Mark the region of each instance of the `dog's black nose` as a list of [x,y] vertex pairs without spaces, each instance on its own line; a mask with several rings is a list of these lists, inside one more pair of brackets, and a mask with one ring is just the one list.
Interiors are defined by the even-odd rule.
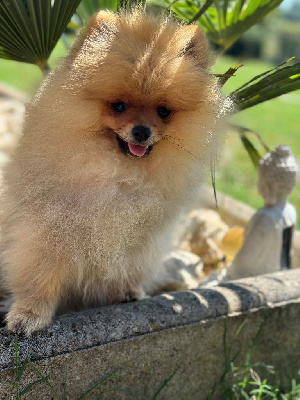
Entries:
[[136,141],[140,143],[147,141],[151,135],[151,131],[148,127],[140,125],[133,127],[132,131],[132,135],[135,140]]

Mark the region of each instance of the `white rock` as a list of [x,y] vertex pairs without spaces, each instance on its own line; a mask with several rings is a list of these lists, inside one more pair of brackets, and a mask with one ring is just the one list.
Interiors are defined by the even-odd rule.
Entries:
[[193,289],[199,287],[199,282],[203,277],[203,264],[199,256],[186,251],[172,251],[163,263],[163,267],[157,279],[147,291],[148,293],[155,294],[161,293],[167,291],[173,291]]
[[200,256],[205,265],[215,266],[222,260],[224,259],[224,254],[218,245],[229,228],[221,219],[218,213],[215,211],[207,209],[196,209],[189,214],[179,228],[175,242],[175,248],[182,250],[191,252]]

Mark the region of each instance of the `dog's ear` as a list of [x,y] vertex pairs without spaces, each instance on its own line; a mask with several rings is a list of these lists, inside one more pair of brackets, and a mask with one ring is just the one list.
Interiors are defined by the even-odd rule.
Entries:
[[181,26],[178,33],[182,47],[179,53],[179,57],[190,57],[194,59],[197,64],[202,68],[206,68],[210,65],[209,54],[209,48],[207,39],[204,33],[195,25]]
[[101,11],[94,14],[85,30],[78,37],[74,43],[65,59],[66,63],[70,65],[78,58],[77,56],[81,57],[81,50],[86,51],[86,48],[89,48],[89,44],[97,42],[105,42],[109,43],[114,36],[117,30],[117,23],[119,17],[115,14],[111,12],[107,11]]
[[85,36],[89,36],[96,32],[100,32],[103,36],[108,36],[114,33],[116,29],[116,26],[118,18],[117,14],[114,13],[109,11],[99,11],[93,15],[87,27]]

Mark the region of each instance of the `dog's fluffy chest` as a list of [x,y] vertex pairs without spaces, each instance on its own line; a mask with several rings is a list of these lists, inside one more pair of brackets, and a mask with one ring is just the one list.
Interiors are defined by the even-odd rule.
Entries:
[[49,201],[45,206],[41,222],[45,228],[51,225],[52,239],[57,244],[67,242],[72,248],[72,254],[86,258],[107,258],[107,263],[113,252],[116,255],[136,246],[146,246],[146,241],[151,240],[151,236],[157,233],[165,223],[166,205],[160,193],[152,187],[127,187],[123,184],[111,184],[97,188],[74,192],[69,192],[56,197],[54,201]]
[[52,239],[57,243],[57,234],[59,232],[61,239],[57,248],[58,254],[65,254],[69,260],[70,265],[77,273],[74,277],[77,286],[85,288],[84,292],[89,291],[89,287],[102,287],[101,291],[105,292],[103,285],[107,286],[117,281],[123,281],[126,288],[130,284],[124,282],[139,282],[145,279],[145,276],[152,275],[158,268],[161,254],[165,241],[164,234],[168,225],[166,218],[166,212],[161,194],[153,189],[131,188],[131,190],[123,185],[112,186],[101,193],[96,193],[88,199],[87,197],[78,199],[76,206],[71,207],[67,203],[61,204],[62,210],[58,212],[51,212],[52,215],[61,215],[62,219],[56,219],[57,229],[51,230],[56,233]]

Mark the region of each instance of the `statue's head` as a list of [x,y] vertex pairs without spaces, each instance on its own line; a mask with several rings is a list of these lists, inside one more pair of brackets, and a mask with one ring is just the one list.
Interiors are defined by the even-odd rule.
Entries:
[[286,199],[294,187],[296,183],[298,171],[298,163],[287,146],[283,145],[278,145],[273,151],[269,152],[263,157],[260,160],[258,167],[258,191],[265,201],[265,205],[271,206],[281,201]]

